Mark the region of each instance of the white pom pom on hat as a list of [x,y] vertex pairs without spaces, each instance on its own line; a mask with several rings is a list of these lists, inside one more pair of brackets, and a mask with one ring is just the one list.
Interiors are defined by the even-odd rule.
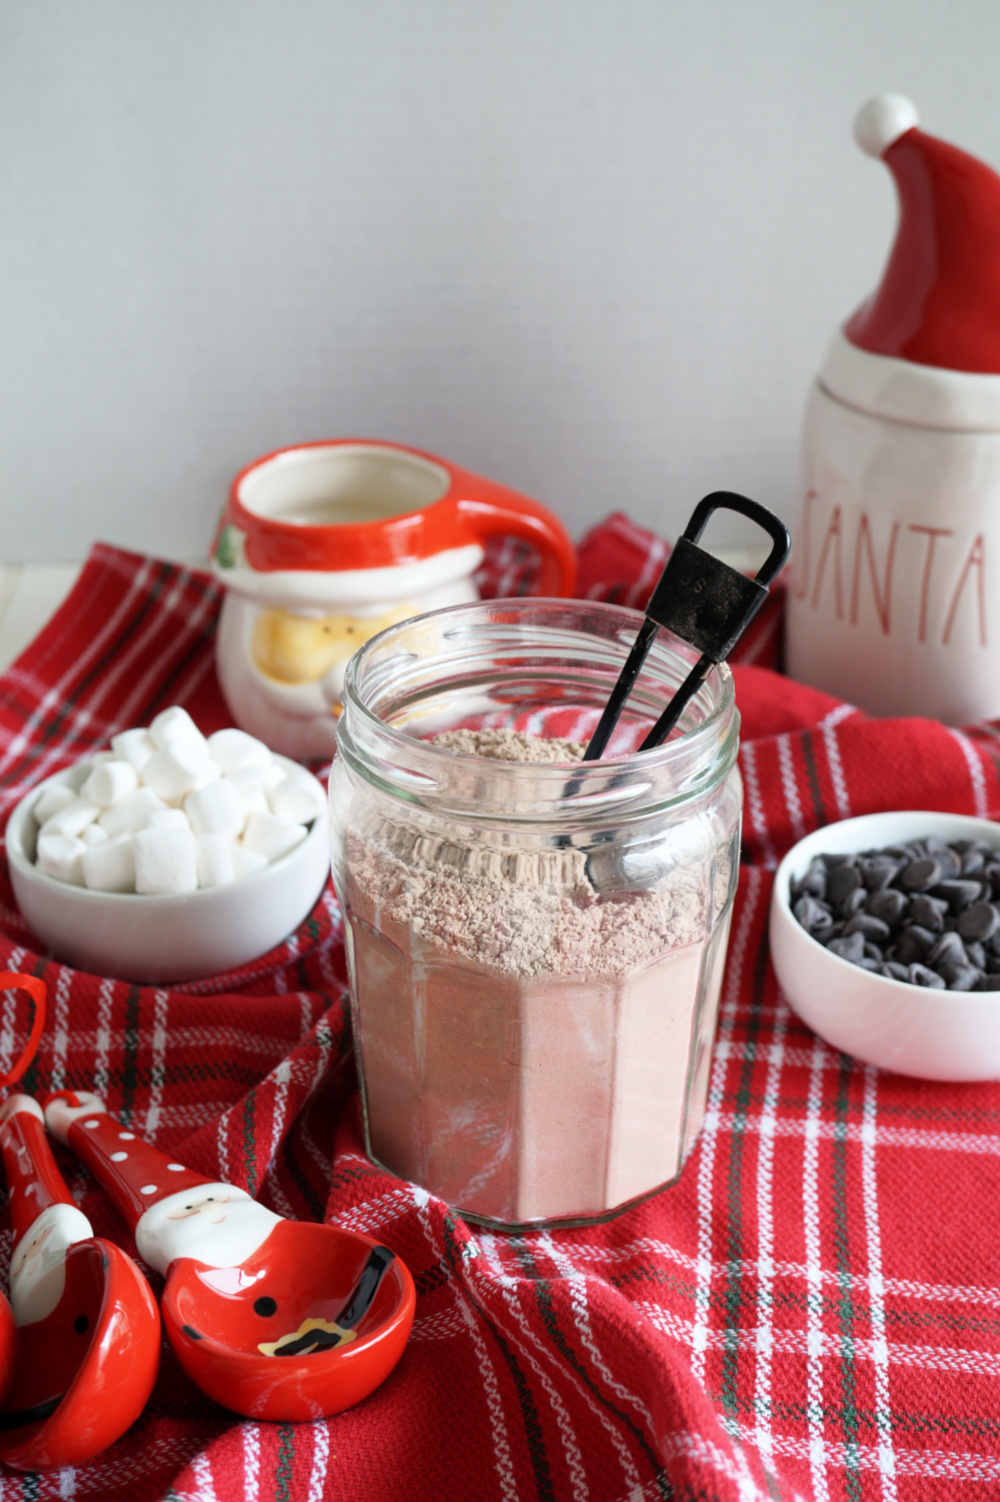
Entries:
[[891,145],[909,130],[919,125],[919,117],[916,107],[910,99],[899,94],[887,93],[870,98],[857,113],[853,125],[854,139],[863,152],[875,158],[880,158]]

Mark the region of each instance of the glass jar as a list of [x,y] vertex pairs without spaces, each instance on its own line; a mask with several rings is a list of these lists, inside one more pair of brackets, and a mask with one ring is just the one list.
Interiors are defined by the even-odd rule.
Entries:
[[538,764],[487,759],[433,744],[442,730],[501,727],[586,741],[643,620],[637,612],[612,605],[532,599],[483,602],[434,612],[392,627],[362,647],[349,664],[330,786],[334,882],[343,909],[367,1151],[374,1162],[449,1202],[462,1216],[505,1228],[600,1221],[675,1180],[702,1121],[738,859],[742,790],[736,762],[739,721],[728,667],[712,670],[668,743],[649,752],[634,751],[697,655],[674,638],[655,643],[603,761]]

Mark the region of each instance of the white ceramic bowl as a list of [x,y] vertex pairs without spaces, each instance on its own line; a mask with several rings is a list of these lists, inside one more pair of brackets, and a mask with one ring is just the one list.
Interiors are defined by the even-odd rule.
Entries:
[[791,911],[789,883],[805,873],[813,857],[825,853],[857,853],[932,835],[944,840],[985,839],[1000,849],[1000,825],[987,820],[935,812],[911,811],[868,815],[828,825],[798,842],[781,862],[776,875],[770,914],[770,950],[779,985],[793,1010],[834,1048],[886,1069],[931,1080],[970,1081],[1000,1078],[1000,992],[956,992],[923,988],[875,974],[849,963],[826,949],[801,926]]
[[[88,759],[44,781],[16,805],[6,828],[6,846],[14,893],[26,922],[60,960],[79,969],[124,980],[152,983],[186,982],[244,965],[277,945],[307,916],[322,890],[329,872],[329,834],[325,808],[296,848],[258,873],[226,885],[180,895],[149,895],[99,892],[61,882],[39,870],[34,863],[38,827],[32,809],[45,788],[62,783],[78,791],[94,763]],[[277,756],[277,762],[301,774],[302,768]]]

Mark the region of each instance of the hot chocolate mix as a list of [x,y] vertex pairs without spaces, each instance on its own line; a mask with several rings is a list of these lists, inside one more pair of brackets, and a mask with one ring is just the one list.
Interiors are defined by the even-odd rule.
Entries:
[[[348,889],[342,894],[348,922],[371,1149],[380,1162],[464,1210],[508,1223],[602,1213],[674,1178],[698,1123],[686,1119],[693,1077],[707,1069],[725,949],[730,872],[708,854],[676,866],[648,891],[597,892],[583,850],[555,847],[509,850],[464,831],[444,841],[404,819],[347,835]],[[437,736],[434,743],[462,753],[537,764],[580,760],[583,744],[502,730],[462,730]]]

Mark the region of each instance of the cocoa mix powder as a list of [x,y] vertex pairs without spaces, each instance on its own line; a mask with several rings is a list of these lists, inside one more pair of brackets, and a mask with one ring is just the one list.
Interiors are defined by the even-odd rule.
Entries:
[[[366,838],[348,835],[348,855],[352,878],[378,913],[442,950],[510,975],[531,978],[547,975],[623,976],[642,967],[667,950],[695,942],[704,935],[709,884],[703,864],[675,869],[655,890],[598,895],[587,874],[586,855],[575,848],[508,852],[468,840],[441,840],[386,821]],[[490,729],[449,731],[435,737],[433,743],[454,751],[507,761],[539,764],[581,760],[584,743],[529,736],[521,732]]]
[[[507,1224],[602,1213],[673,1179],[700,1120],[724,955],[730,875],[728,850],[702,847],[687,864],[671,868],[653,890],[598,893],[588,877],[586,856],[575,848],[509,849],[483,843],[478,832],[457,827],[448,839],[389,818],[346,836],[348,884],[342,895],[350,925],[358,1043],[364,1077],[367,1132],[375,1159],[465,1211]],[[447,731],[434,742],[457,753],[536,764],[580,761],[582,744],[501,730]],[[710,957],[705,954],[709,931],[716,931]]]

